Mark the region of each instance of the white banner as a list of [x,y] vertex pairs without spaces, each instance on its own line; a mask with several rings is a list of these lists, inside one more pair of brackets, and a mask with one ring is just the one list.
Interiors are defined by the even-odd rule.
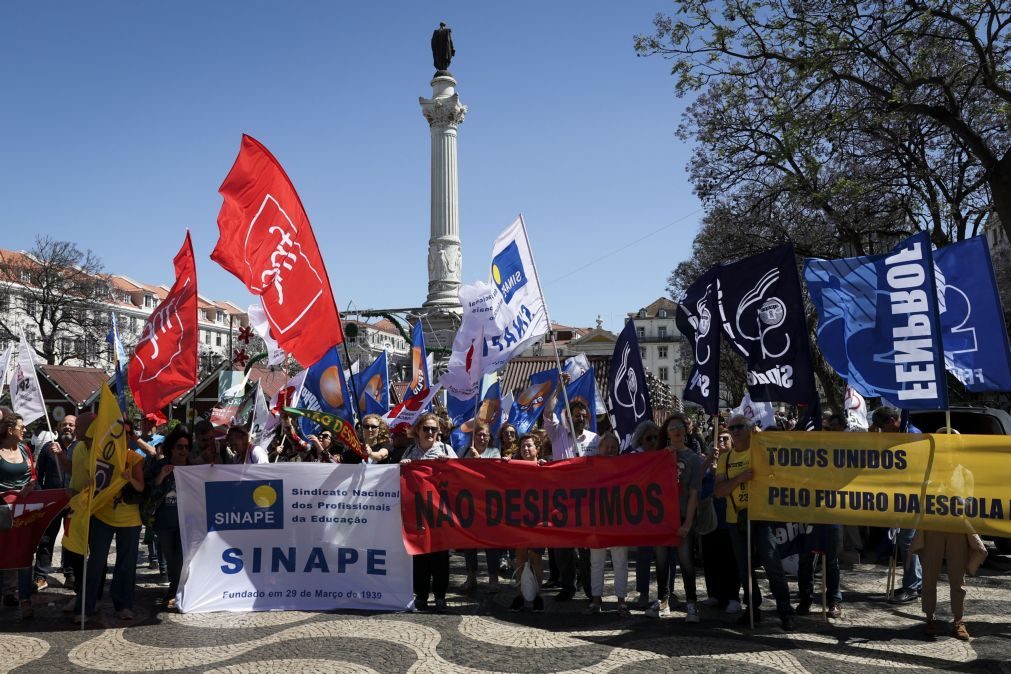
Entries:
[[15,412],[21,415],[25,426],[46,415],[42,392],[37,378],[33,351],[21,334],[20,342],[13,376],[10,383],[11,405]]
[[2,397],[4,387],[7,383],[11,360],[13,355],[13,343],[9,343],[0,358],[0,385],[0,397]]
[[181,467],[175,471],[184,563],[177,602],[182,612],[345,609],[404,610],[412,605],[412,563],[402,541],[399,466],[280,463],[236,466],[224,465]]

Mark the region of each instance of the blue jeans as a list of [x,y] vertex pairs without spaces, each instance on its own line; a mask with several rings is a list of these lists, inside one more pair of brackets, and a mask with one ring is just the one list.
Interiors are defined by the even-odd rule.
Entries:
[[[767,579],[776,602],[777,611],[782,618],[793,613],[790,598],[790,592],[779,555],[777,543],[768,522],[757,521],[752,524],[752,548],[758,561],[765,570]],[[751,574],[752,579],[751,588],[747,586],[748,569],[747,526],[747,511],[740,511],[738,515],[738,523],[729,525],[729,530],[740,577],[744,586],[744,599],[750,610],[757,610],[762,600],[755,575]],[[755,603],[751,603],[751,596],[755,597]]]
[[[85,614],[94,614],[100,587],[104,585],[106,564],[113,537],[115,537],[117,551],[110,592],[114,607],[117,611],[126,608],[132,608],[135,586],[136,568],[141,527],[113,527],[92,516],[90,527],[90,543],[86,574],[87,581],[85,601]],[[79,602],[75,611],[80,612]]]
[[899,556],[903,562],[903,574],[901,591],[920,592],[922,588],[922,572],[920,560],[918,555],[910,553],[911,544],[916,532],[916,529],[900,529],[896,537],[896,544],[898,548]]

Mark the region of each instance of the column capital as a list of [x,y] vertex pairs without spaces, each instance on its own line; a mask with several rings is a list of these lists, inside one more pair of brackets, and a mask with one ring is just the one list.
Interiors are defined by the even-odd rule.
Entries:
[[437,97],[430,100],[419,96],[419,101],[423,114],[431,127],[455,128],[462,124],[468,110],[467,106],[460,103],[458,94],[454,93],[447,97]]

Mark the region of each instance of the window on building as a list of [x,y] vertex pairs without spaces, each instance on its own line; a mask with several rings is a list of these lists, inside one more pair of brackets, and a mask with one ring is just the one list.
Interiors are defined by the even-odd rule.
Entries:
[[638,327],[636,328],[637,332],[637,336],[640,340],[641,339],[645,338],[645,328],[643,327]]
[[144,294],[144,308],[154,308],[155,306],[154,297],[149,294]]
[[30,296],[26,296],[24,300],[24,304],[26,313],[33,317],[36,315],[38,309],[37,302],[35,298]]
[[0,311],[7,312],[10,310],[11,303],[10,302],[10,295],[5,292],[0,293]]
[[667,366],[662,366],[658,368],[658,378],[662,381],[667,381],[669,377],[669,370]]
[[658,313],[658,317],[661,318],[666,318],[668,317],[668,313],[666,309],[660,309]]
[[211,334],[209,331],[205,331],[204,334],[204,339],[206,344],[210,345],[211,343]]
[[647,313],[645,309],[643,308],[639,310],[638,314],[638,318],[643,319],[647,317]]
[[223,345],[222,342],[222,334],[220,333],[216,333],[215,338],[215,342],[216,346],[220,347]]
[[646,348],[644,347],[640,347],[640,354],[642,359],[645,360],[646,358]]
[[667,337],[667,327],[665,326],[658,326],[657,331],[658,329],[658,337],[661,339],[666,339]]
[[226,320],[225,312],[221,310],[217,310],[217,320],[219,323],[223,323],[227,321]]
[[657,356],[661,359],[666,359],[668,356],[668,346],[659,346]]

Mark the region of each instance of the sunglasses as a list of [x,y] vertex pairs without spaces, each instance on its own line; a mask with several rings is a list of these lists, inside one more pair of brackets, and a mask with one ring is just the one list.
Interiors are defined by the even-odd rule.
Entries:
[[743,424],[734,424],[727,427],[729,431],[739,431],[747,429],[747,425]]
[[324,433],[326,434],[321,434],[320,437],[322,439],[332,439],[332,435],[328,433]]
[[190,443],[186,442],[177,442],[174,447],[181,448],[185,448],[187,449],[191,447]]
[[433,433],[433,434],[438,432],[438,428],[434,427],[422,427],[422,431],[426,433]]
[[379,425],[364,425],[365,430],[375,430],[379,429]]

